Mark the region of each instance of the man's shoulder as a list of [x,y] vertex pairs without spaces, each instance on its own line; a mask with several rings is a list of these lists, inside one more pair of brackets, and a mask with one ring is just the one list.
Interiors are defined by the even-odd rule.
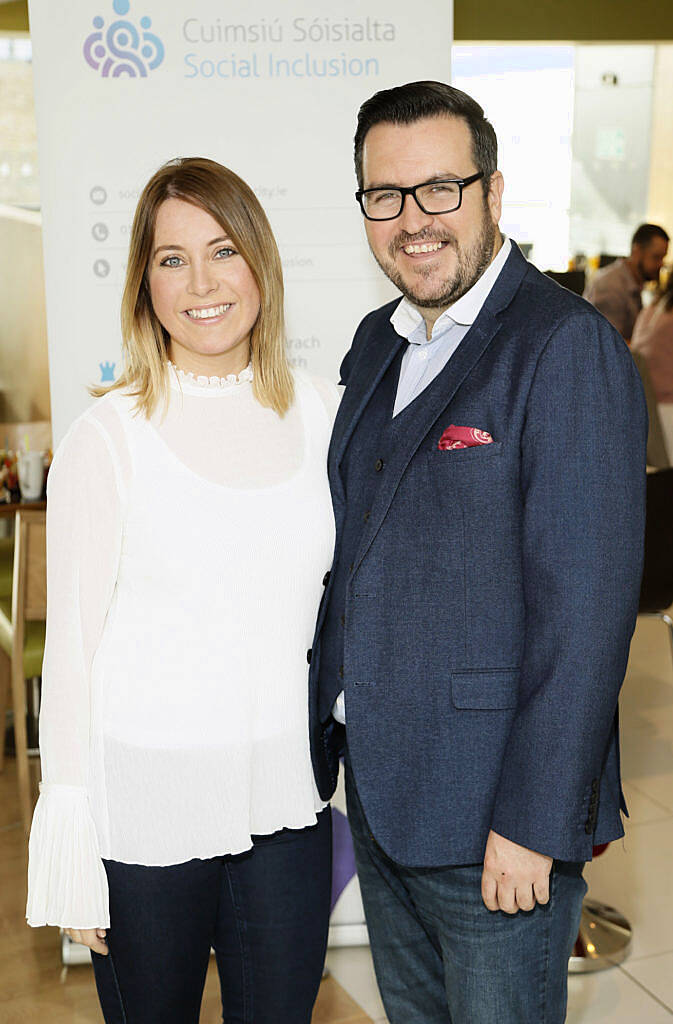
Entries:
[[535,325],[546,324],[553,328],[567,318],[586,317],[592,320],[600,320],[604,319],[591,303],[581,296],[571,291],[540,271],[533,264],[528,263],[520,288],[513,301],[512,305],[517,315],[529,318]]

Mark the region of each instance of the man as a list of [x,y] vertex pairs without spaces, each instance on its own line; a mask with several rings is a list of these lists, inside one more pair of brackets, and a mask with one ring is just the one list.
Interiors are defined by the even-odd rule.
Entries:
[[649,281],[657,281],[668,249],[669,235],[660,227],[653,224],[641,224],[632,237],[630,257],[616,260],[596,273],[585,290],[584,297],[605,315],[626,341],[630,341],[637,316],[642,308],[641,293],[645,283]]
[[405,297],[365,316],[341,369],[346,389],[335,425],[328,463],[337,525],[336,550],[309,659],[312,753],[320,794],[327,800],[335,787],[345,719],[347,800],[376,972],[390,1024],[557,1024],[565,1018],[567,961],[577,929],[585,886],[580,873],[595,844],[621,836],[617,701],[637,609],[643,528],[645,413],[639,380],[628,351],[612,327],[587,304],[537,272],[498,230],[504,179],[497,169],[495,133],[475,100],[445,84],[414,83],[374,95],[360,110],[355,146],[360,201],[371,252]]

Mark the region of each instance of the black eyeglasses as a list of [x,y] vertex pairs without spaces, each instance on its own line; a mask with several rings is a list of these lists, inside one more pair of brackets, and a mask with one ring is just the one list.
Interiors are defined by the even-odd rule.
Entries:
[[424,213],[432,215],[453,212],[461,206],[463,189],[484,177],[484,172],[478,172],[465,178],[441,180],[423,183],[410,187],[383,187],[358,190],[355,196],[366,219],[377,221],[383,221],[395,219],[401,215],[406,197],[410,195]]

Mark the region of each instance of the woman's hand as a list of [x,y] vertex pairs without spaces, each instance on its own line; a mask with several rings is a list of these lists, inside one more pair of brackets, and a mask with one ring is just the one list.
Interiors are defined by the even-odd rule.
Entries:
[[104,955],[108,955],[108,950],[106,940],[106,929],[102,928],[81,929],[67,928],[63,930],[73,941],[88,947],[95,952]]

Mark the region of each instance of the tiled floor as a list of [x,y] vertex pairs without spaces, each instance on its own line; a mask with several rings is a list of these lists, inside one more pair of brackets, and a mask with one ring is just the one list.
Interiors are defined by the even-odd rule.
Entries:
[[[632,924],[634,935],[632,953],[622,965],[593,975],[573,975],[569,981],[569,1006],[567,1024],[668,1024],[673,1021],[673,664],[664,625],[652,619],[640,619],[632,646],[629,668],[621,702],[622,758],[626,795],[631,817],[624,842],[612,844],[606,853],[587,867],[586,876],[593,897],[619,908]],[[385,1014],[375,982],[368,948],[330,950],[327,960],[333,975],[377,1024],[385,1024]]]
[[[633,952],[621,966],[597,974],[570,977],[568,1024],[673,1024],[673,666],[664,627],[654,620],[640,620],[634,641],[622,703],[623,762],[626,794],[631,814],[625,841],[614,844],[586,870],[592,896],[619,907],[634,927]],[[51,1024],[83,1024],[100,1020],[88,968],[73,968],[64,974],[58,961],[55,932],[51,929],[28,930],[23,922],[25,851],[18,831],[11,762],[8,773],[0,777],[0,1019],[5,1024],[26,1024],[46,1020]],[[332,949],[327,956],[332,978],[323,984],[314,1016],[315,1024],[385,1024],[385,1014],[375,982],[368,948]],[[202,1023],[217,1021],[217,979],[210,971],[202,1015]]]

